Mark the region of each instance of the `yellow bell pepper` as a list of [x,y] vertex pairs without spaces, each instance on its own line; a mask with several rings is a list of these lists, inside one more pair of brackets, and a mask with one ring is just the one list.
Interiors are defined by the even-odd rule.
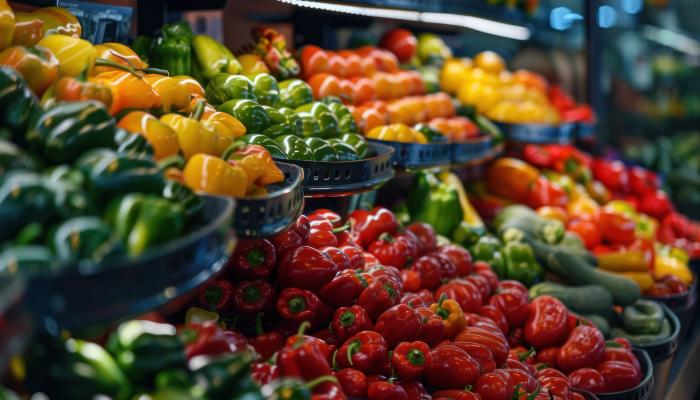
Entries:
[[392,141],[408,143],[418,143],[423,144],[427,143],[427,139],[422,133],[402,123],[373,127],[366,135],[368,138],[388,141]]
[[154,157],[159,160],[178,154],[180,149],[177,135],[174,130],[154,116],[148,113],[141,111],[134,111],[127,114],[119,121],[118,126],[132,133],[140,134],[145,137],[154,149]]
[[653,274],[655,278],[659,279],[666,275],[673,275],[677,277],[682,281],[688,285],[692,283],[693,279],[692,273],[688,265],[678,258],[665,254],[657,254],[655,258],[654,272]]
[[444,62],[440,75],[440,88],[444,91],[453,95],[455,95],[461,86],[466,83],[469,77],[469,70],[472,66],[472,63],[470,59],[449,59]]
[[567,210],[566,210],[569,215],[582,217],[587,216],[591,217],[597,215],[599,211],[600,207],[594,200],[589,197],[585,196],[581,196],[572,201],[567,204]]
[[43,27],[44,35],[49,35],[56,34],[70,36],[76,38],[80,38],[82,33],[82,28],[76,16],[66,9],[61,7],[45,7],[32,12],[35,16],[43,21]]
[[46,36],[38,42],[38,45],[48,49],[56,56],[60,63],[59,73],[63,76],[67,76],[76,77],[84,71],[90,71],[93,69],[96,57],[96,51],[90,42],[85,40],[69,36],[56,34]]
[[639,250],[624,250],[622,251],[616,251],[599,254],[597,255],[598,267],[605,270],[615,272],[633,271],[640,272],[648,272],[647,261],[643,252]]
[[205,111],[203,119],[214,126],[218,136],[217,145],[217,154],[223,154],[226,149],[233,143],[236,138],[243,136],[246,132],[246,127],[237,119],[229,114],[222,112],[218,112],[208,113]]
[[102,73],[93,77],[89,78],[89,81],[103,84],[112,90],[112,104],[109,111],[111,115],[115,115],[122,110],[127,109],[140,109],[145,110],[159,107],[162,103],[161,97],[151,86],[148,82],[139,75],[129,72],[117,70]]
[[193,78],[189,76],[183,75],[178,75],[172,77],[175,81],[183,85],[188,89],[190,96],[194,97],[205,98],[205,90],[199,82]]
[[15,15],[12,9],[6,0],[0,0],[0,51],[5,49],[9,47],[12,43],[15,27]]
[[654,283],[654,279],[649,272],[639,272],[628,271],[624,272],[618,272],[617,274],[631,279],[637,283],[641,291],[645,291],[649,289]]
[[168,112],[182,110],[188,106],[190,99],[190,92],[186,86],[167,76],[155,74],[146,74],[143,78],[153,89],[160,96],[162,108],[164,112]]
[[[148,64],[142,60],[132,49],[125,45],[118,43],[102,43],[104,44],[95,45],[96,57],[102,60],[106,60],[138,70],[148,68]],[[103,72],[113,71],[115,68],[108,66],[97,66],[91,71],[91,75],[97,75]]]
[[239,198],[245,196],[248,186],[248,179],[246,171],[234,161],[228,162],[215,156],[198,153],[192,156],[188,161],[183,172],[184,180],[185,184],[193,190],[215,195],[233,196]]
[[265,73],[269,73],[269,70],[266,65],[264,61],[259,56],[252,54],[243,54],[237,58],[241,66],[241,70],[240,73],[249,77],[253,77],[260,74]]
[[218,156],[222,154],[219,151],[219,135],[214,124],[207,121],[201,121],[202,115],[204,108],[204,100],[199,99],[197,108],[190,118],[177,114],[172,113],[164,115],[159,120],[172,128],[176,132],[179,144],[185,159],[189,159],[199,153]]
[[58,79],[59,71],[59,61],[50,51],[41,47],[29,48],[18,46],[11,46],[0,53],[0,65],[7,65],[12,67],[22,75],[37,96],[41,97],[46,90]]
[[21,46],[30,47],[35,45],[43,38],[44,34],[43,28],[44,22],[33,13],[21,12],[15,12],[15,20],[14,33],[12,39],[12,44]]

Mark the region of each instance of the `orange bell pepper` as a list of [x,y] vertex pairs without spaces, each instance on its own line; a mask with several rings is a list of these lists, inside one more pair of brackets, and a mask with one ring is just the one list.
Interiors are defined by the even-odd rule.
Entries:
[[438,303],[434,303],[430,305],[430,309],[437,315],[443,319],[444,329],[444,336],[447,338],[453,338],[459,334],[466,326],[466,318],[460,306],[455,300],[447,299],[446,295],[442,294],[439,299]]
[[50,51],[42,47],[28,48],[20,46],[13,46],[6,49],[0,53],[0,64],[11,66],[23,76],[36,95],[40,97],[58,78],[59,74],[59,61]]
[[71,77],[61,77],[46,93],[46,95],[54,98],[58,101],[71,101],[96,100],[104,104],[107,109],[111,108],[112,100],[112,91],[106,86],[100,83],[90,82],[84,82]]
[[82,39],[64,35],[53,34],[46,36],[39,41],[38,45],[48,49],[56,56],[60,63],[59,71],[62,76],[68,76],[75,77],[86,71],[90,71],[94,66],[96,55],[96,51],[90,42]]
[[15,28],[15,15],[12,9],[6,0],[0,0],[0,50],[4,50],[12,44],[12,40]]
[[111,115],[114,115],[122,110],[131,108],[138,109],[149,109],[159,107],[162,103],[159,94],[150,86],[148,82],[139,76],[133,73],[124,71],[111,71],[109,72],[104,72],[96,76],[89,78],[90,82],[102,83],[111,89],[113,100],[109,111]]
[[148,141],[154,149],[154,156],[158,161],[178,154],[180,149],[177,135],[174,130],[154,116],[146,112],[140,111],[134,111],[127,114],[119,121],[118,126],[130,132],[143,135]]
[[205,113],[203,119],[213,125],[216,130],[218,135],[217,148],[217,154],[223,154],[235,139],[246,134],[246,127],[237,119],[229,114],[222,112]]
[[35,10],[32,14],[43,21],[43,27],[44,35],[58,34],[61,35],[71,36],[75,38],[80,38],[82,33],[82,29],[80,24],[75,15],[66,9],[61,7],[47,7]]
[[12,44],[27,47],[31,47],[37,44],[44,35],[43,27],[44,23],[42,20],[32,13],[20,12],[15,12],[15,27],[12,39]]
[[167,76],[155,74],[147,74],[142,78],[157,92],[161,99],[162,108],[164,112],[170,112],[184,109],[188,106],[190,99],[190,92],[186,86]]
[[488,189],[491,193],[511,199],[516,200],[522,199],[527,193],[530,186],[534,184],[540,174],[537,169],[525,162],[517,159],[506,157],[498,159],[490,165],[486,172],[486,184]]
[[239,198],[245,196],[248,186],[248,178],[245,169],[233,161],[228,162],[218,157],[199,153],[192,156],[188,161],[184,169],[183,174],[185,184],[193,190],[215,195],[219,195],[230,196]]
[[242,167],[246,170],[248,177],[248,191],[251,191],[255,185],[262,187],[275,183],[280,182],[284,180],[284,174],[275,164],[268,150],[259,145],[247,145],[244,143],[236,142],[225,151],[222,157],[226,160],[235,160]]

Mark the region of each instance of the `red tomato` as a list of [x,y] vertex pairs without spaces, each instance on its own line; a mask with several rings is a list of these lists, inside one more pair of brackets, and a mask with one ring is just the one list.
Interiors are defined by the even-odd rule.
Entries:
[[572,220],[567,226],[567,230],[571,232],[575,233],[580,237],[584,244],[586,248],[590,250],[594,248],[600,244],[601,240],[601,235],[597,225],[590,221],[584,220]]
[[626,390],[637,386],[641,380],[641,376],[632,364],[619,361],[604,361],[598,365],[596,369],[602,374],[605,380],[607,391],[614,392]]
[[599,229],[603,240],[616,244],[629,244],[635,240],[635,222],[628,217],[616,213],[610,210],[603,208],[599,214]]
[[384,48],[394,53],[400,62],[407,62],[414,56],[418,39],[409,31],[404,29],[394,29],[384,34],[380,42],[380,47]]
[[569,374],[569,380],[572,387],[590,391],[594,393],[602,393],[607,391],[605,379],[601,373],[597,370],[592,368],[581,368]]

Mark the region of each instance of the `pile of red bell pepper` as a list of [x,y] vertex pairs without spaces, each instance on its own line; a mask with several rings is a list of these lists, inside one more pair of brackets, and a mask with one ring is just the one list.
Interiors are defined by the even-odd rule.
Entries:
[[[392,212],[384,208],[354,211],[346,222],[336,213],[324,209],[299,218],[289,230],[268,239],[242,239],[220,278],[201,291],[199,305],[219,314],[219,323],[235,330],[228,338],[210,327],[212,340],[221,348],[253,346],[260,358],[253,368],[253,377],[261,384],[289,377],[302,378],[313,391],[312,399],[367,398],[371,400],[456,399],[583,399],[573,388],[602,392],[632,388],[641,381],[641,370],[627,343],[606,343],[600,331],[586,320],[570,312],[558,299],[544,295],[529,303],[527,289],[517,281],[500,281],[487,263],[472,261],[469,251],[457,245],[440,242],[431,226],[419,222],[402,228]],[[188,352],[206,352],[193,347]]]

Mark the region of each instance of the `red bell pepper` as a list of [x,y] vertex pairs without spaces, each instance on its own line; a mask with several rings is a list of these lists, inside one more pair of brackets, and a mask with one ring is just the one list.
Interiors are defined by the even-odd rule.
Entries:
[[400,386],[387,381],[376,381],[368,385],[368,400],[409,400],[408,396],[404,389]]
[[485,400],[509,400],[513,397],[514,391],[513,381],[509,373],[504,370],[494,370],[496,371],[481,375],[476,382],[475,387],[475,391]]
[[243,314],[253,315],[266,310],[274,306],[276,299],[276,292],[273,286],[268,282],[261,280],[254,280],[252,281],[245,281],[238,284],[234,290],[234,300],[237,311]]
[[[313,385],[313,380],[305,385],[313,387],[313,392],[311,396],[311,400],[347,400],[347,398],[343,392],[341,386],[335,382],[331,381],[319,382],[321,383],[317,385]],[[334,379],[336,378],[330,376]]]
[[392,353],[391,360],[393,369],[400,378],[408,381],[418,379],[421,375],[423,371],[430,363],[431,359],[429,346],[425,342],[419,341],[413,342],[403,342],[398,345]]
[[602,334],[597,328],[583,325],[579,325],[571,333],[565,344],[562,345],[557,356],[557,365],[563,372],[567,373],[580,368],[590,367],[594,367],[604,360],[605,342]]
[[372,320],[374,321],[386,310],[399,303],[402,295],[402,289],[401,284],[390,278],[385,276],[376,277],[368,287],[364,289],[357,300],[357,304],[365,309]]
[[439,287],[435,292],[436,296],[440,297],[444,294],[447,298],[455,300],[460,306],[464,312],[477,312],[480,308],[482,304],[482,297],[476,286],[469,281],[462,279],[455,279],[447,283],[446,283]]
[[504,289],[506,290],[500,290],[489,299],[489,304],[501,310],[505,316],[510,327],[516,327],[522,325],[528,317],[529,312],[529,308],[527,300],[527,291],[524,295],[516,290]]
[[369,246],[368,251],[376,257],[381,264],[395,267],[399,269],[404,268],[411,260],[411,246],[406,238],[396,238],[387,233],[383,233],[380,237]]
[[431,347],[435,346],[443,339],[445,327],[442,318],[436,314],[428,307],[416,307],[416,312],[420,315],[421,319],[420,340],[427,343]]
[[204,307],[214,312],[227,316],[231,315],[235,308],[234,293],[234,286],[229,281],[221,279],[215,279],[205,287],[201,291],[198,299],[200,304]]
[[593,177],[602,183],[611,191],[617,193],[623,193],[627,192],[629,181],[628,173],[623,163],[619,161],[610,161],[596,158],[593,163],[592,166]]
[[524,146],[522,156],[523,160],[537,167],[544,168],[552,168],[554,161],[554,157],[546,146],[535,144],[528,144]]
[[427,256],[433,257],[438,261],[440,265],[440,269],[441,279],[443,281],[451,279],[458,277],[458,272],[456,263],[452,259],[451,257],[446,254],[444,254],[438,250],[428,254]]
[[300,324],[295,334],[288,336],[285,345],[288,346],[293,347],[308,343],[315,345],[328,360],[332,354],[331,350],[333,346],[327,341],[316,336],[305,335],[306,330],[311,327],[310,323],[305,322]]
[[353,229],[358,235],[357,241],[363,248],[367,248],[371,243],[378,239],[382,233],[388,233],[393,234],[398,228],[398,222],[395,215],[389,210],[385,208],[377,207],[370,211],[360,210],[355,210],[350,214],[349,219]]
[[364,269],[365,265],[364,252],[361,248],[353,245],[344,245],[340,249],[348,258],[350,263],[351,269]]
[[266,362],[256,362],[251,365],[251,378],[261,387],[275,380],[279,379],[279,372],[277,366]]
[[553,377],[547,377],[539,379],[541,387],[548,390],[552,395],[557,396],[565,400],[571,400],[572,398],[571,386],[569,381],[567,378]]
[[480,363],[480,374],[491,372],[496,369],[497,365],[493,357],[493,354],[489,348],[481,344],[473,342],[457,341],[448,344],[458,347],[464,351],[477,361]]
[[383,312],[378,318],[374,328],[375,331],[383,336],[387,343],[389,349],[393,349],[401,342],[409,342],[420,338],[421,322],[420,315],[410,306],[403,304],[398,304]]
[[637,371],[632,364],[619,361],[604,361],[595,368],[601,373],[605,380],[605,386],[607,391],[614,392],[630,389],[638,385],[641,380],[641,376]]
[[401,270],[402,283],[404,291],[409,292],[416,292],[420,290],[422,283],[420,274],[414,269],[407,268]]
[[291,251],[307,243],[309,239],[310,231],[310,224],[308,219],[305,215],[301,215],[293,225],[285,231],[271,237],[270,240],[276,250],[278,255]]
[[431,400],[431,396],[420,382],[415,380],[413,381],[401,381],[395,382],[404,389],[407,395],[409,400]]
[[537,178],[534,184],[530,186],[523,201],[525,204],[534,209],[546,206],[555,206],[562,207],[566,206],[569,200],[566,193],[559,184],[551,181],[543,176]]
[[473,284],[478,290],[484,303],[491,297],[491,293],[490,284],[488,280],[484,276],[477,274],[472,274],[463,279]]
[[540,363],[545,365],[551,368],[559,368],[556,361],[559,350],[559,347],[549,347],[547,348],[541,349],[536,352],[535,359],[536,363]]
[[586,390],[595,393],[602,393],[607,391],[606,382],[602,374],[598,370],[591,368],[581,368],[570,373],[568,377],[572,387],[579,389]]
[[478,393],[466,390],[459,390],[454,389],[450,390],[443,390],[437,391],[432,393],[432,399],[435,400],[482,400]]
[[352,397],[359,398],[366,398],[368,386],[367,378],[363,372],[353,368],[345,368],[335,372],[336,377],[345,394]]
[[335,307],[349,306],[355,303],[355,302],[368,285],[367,279],[360,273],[355,270],[349,269],[342,271],[337,275],[319,291],[319,296],[324,303],[330,306]]
[[[604,361],[618,361],[627,362],[633,365],[638,372],[640,376],[642,371],[638,360],[631,350],[631,348],[626,348],[622,345],[612,341],[607,341],[604,356]],[[620,338],[624,340],[628,339]]]
[[472,258],[470,252],[466,249],[460,246],[451,244],[443,246],[439,250],[440,254],[447,255],[452,261],[455,265],[459,276],[467,276],[472,273],[473,267]]
[[350,228],[349,225],[335,228],[330,221],[321,216],[309,216],[310,227],[310,231],[308,245],[318,249],[330,246],[334,247],[338,245],[339,242],[336,234]]
[[530,304],[528,317],[525,324],[524,331],[526,341],[531,345],[538,349],[559,345],[565,341],[568,333],[567,326],[568,311],[565,305],[558,299],[548,295],[544,295],[534,299]]
[[599,211],[599,222],[598,226],[603,240],[610,243],[626,245],[632,243],[635,239],[635,231],[636,223],[630,218],[624,215],[619,214],[611,210],[604,208]]
[[[421,307],[425,307],[430,306],[416,293],[405,293],[401,299],[400,303],[405,304],[409,306],[414,309]],[[408,270],[402,270],[403,272]],[[405,284],[404,287],[405,290]]]
[[433,251],[437,249],[437,236],[432,226],[428,224],[420,222],[415,222],[411,224],[405,229],[410,231],[418,238],[419,244],[419,255],[426,254]]
[[673,205],[667,194],[661,190],[657,190],[655,191],[649,191],[643,194],[641,197],[638,210],[643,213],[651,216],[660,220],[670,213],[674,211]]
[[442,278],[442,264],[439,259],[430,255],[425,255],[418,258],[410,268],[416,271],[420,274],[421,282],[421,289],[435,290],[441,284]]
[[213,323],[207,323],[203,324],[189,324],[179,333],[185,343],[185,353],[188,360],[199,355],[218,355],[240,351],[250,347],[248,340],[242,335],[238,333],[229,331],[224,331],[217,325]]
[[330,222],[334,228],[339,227],[343,225],[341,216],[337,213],[331,210],[327,209],[317,209],[308,215],[309,221],[324,219]]
[[330,328],[335,335],[340,344],[345,342],[345,341],[359,332],[372,329],[372,323],[366,311],[361,307],[356,305],[349,307],[339,307],[335,312],[330,325]]
[[315,343],[309,342],[302,342],[301,344],[290,346],[285,346],[278,352],[277,359],[277,363],[281,377],[299,377],[306,381],[311,381],[315,378],[331,374],[331,369],[327,359],[321,350]]
[[349,269],[353,269],[349,258],[341,249],[336,247],[329,246],[327,247],[320,248],[321,252],[327,255],[336,265],[339,271],[341,271]]
[[530,364],[525,363],[518,360],[512,359],[510,358],[506,360],[505,366],[511,369],[518,369],[526,372],[533,375],[536,374],[537,370],[535,366]]
[[271,275],[276,265],[277,257],[277,253],[274,245],[266,239],[240,239],[236,247],[236,249],[227,266],[228,273],[235,279],[265,279]]
[[483,261],[478,261],[473,264],[474,270],[477,274],[486,278],[489,284],[490,292],[494,292],[497,288],[499,284],[499,279],[497,275],[493,270],[489,264]]
[[262,319],[262,313],[259,313],[256,317],[256,336],[249,339],[250,343],[255,349],[261,360],[268,360],[285,345],[285,336],[281,333],[277,331],[266,333],[263,328]]
[[388,360],[388,352],[386,342],[379,333],[371,331],[363,331],[354,335],[346,341],[340,348],[336,354],[336,361],[341,368],[355,368],[365,373],[381,373]]
[[506,290],[513,290],[517,293],[522,297],[527,300],[528,296],[528,289],[521,282],[514,280],[503,280],[498,283],[497,289],[496,287],[498,293],[502,292]]
[[422,289],[416,293],[420,298],[422,298],[425,303],[429,305],[436,302],[436,299],[432,291],[426,289]]
[[504,335],[507,335],[509,331],[509,326],[504,314],[501,310],[492,305],[488,304],[480,307],[478,311],[478,314],[487,318],[494,322],[499,328]]
[[278,285],[283,288],[294,287],[310,290],[316,292],[333,279],[338,271],[337,265],[333,262],[331,258],[314,248],[309,246],[302,246],[285,255],[279,264],[277,274]]
[[322,303],[318,297],[312,291],[296,288],[286,288],[279,295],[276,306],[277,311],[281,318],[300,324],[306,320],[314,326],[318,326],[330,317],[332,310]]
[[660,183],[657,175],[652,172],[641,167],[636,166],[628,169],[629,187],[633,193],[640,196],[646,193],[646,192],[655,191],[660,188]]
[[381,277],[389,278],[397,284],[401,286],[402,284],[402,280],[400,272],[398,269],[392,266],[387,266],[376,264],[377,265],[367,266],[365,269],[366,275],[369,282]]
[[507,341],[502,335],[498,335],[478,327],[468,327],[455,337],[455,341],[461,341],[477,343],[486,346],[492,353],[497,365],[502,365],[508,358],[509,347]]
[[465,313],[466,326],[471,327],[477,327],[485,330],[497,336],[505,338],[500,328],[490,319],[477,314],[471,313]]
[[[516,386],[520,385],[523,390],[524,394],[530,394],[538,390],[538,384],[537,380],[534,375],[529,372],[525,371],[521,369],[507,369],[507,371],[510,375],[514,385]],[[524,397],[527,398],[527,396]]]
[[437,389],[462,389],[469,385],[474,384],[480,375],[480,367],[479,363],[460,348],[452,345],[447,344],[435,348],[430,352],[431,362],[423,371],[423,379],[426,384]]
[[510,347],[516,347],[525,345],[524,334],[524,330],[522,326],[511,328],[510,332],[508,333],[507,340]]

